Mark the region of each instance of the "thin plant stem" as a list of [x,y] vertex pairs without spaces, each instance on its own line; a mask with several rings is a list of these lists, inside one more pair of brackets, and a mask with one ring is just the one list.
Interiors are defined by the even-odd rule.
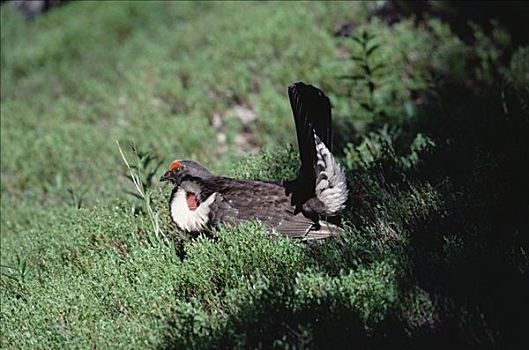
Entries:
[[[140,196],[143,200],[154,231],[155,235],[158,240],[161,238],[168,243],[168,239],[160,227],[159,220],[159,213],[154,211],[151,206],[150,197],[144,188],[143,184],[140,177],[140,173],[132,168],[130,164],[125,156],[123,151],[118,141],[116,140],[117,145],[122,158],[129,171],[129,174],[135,186],[136,190]],[[138,158],[138,168],[139,170],[141,165]],[[134,149],[136,156],[138,156],[135,150]]]

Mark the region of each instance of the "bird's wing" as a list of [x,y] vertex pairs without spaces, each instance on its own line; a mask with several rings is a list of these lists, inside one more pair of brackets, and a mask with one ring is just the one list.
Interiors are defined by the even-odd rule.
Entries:
[[227,223],[239,224],[251,220],[260,220],[272,232],[276,232],[294,238],[305,238],[308,234],[315,226],[313,221],[300,214],[294,215],[292,211],[288,212],[285,208],[275,206],[267,201],[259,203],[261,205],[251,205],[251,202],[234,201],[230,195],[224,195],[217,193],[214,203],[211,204],[210,219],[212,224]]
[[203,182],[203,192],[206,196],[210,193],[217,192],[216,201],[212,203],[211,218],[212,223],[227,222],[237,223],[254,219],[258,219],[270,227],[274,227],[285,217],[289,215],[288,210],[293,211],[290,202],[290,198],[285,194],[285,190],[281,185],[270,182],[231,179],[218,177],[207,180]]
[[337,226],[324,221],[320,221],[316,223],[301,214],[301,213],[294,216],[286,218],[276,227],[274,229],[278,232],[293,238],[301,239],[307,241],[312,241],[325,239],[333,235],[338,234],[343,232],[343,230]]
[[284,235],[288,236],[292,238],[301,238],[305,237],[310,230],[314,227],[314,222],[306,217],[300,213],[298,214],[282,218],[274,228],[278,232]]
[[334,235],[343,233],[344,231],[343,229],[337,226],[332,224],[325,221],[320,221],[317,227],[313,227],[303,238],[303,240],[310,241],[314,241],[319,240],[326,239]]
[[289,86],[289,97],[294,116],[301,162],[301,166],[296,184],[296,190],[294,202],[302,203],[315,195],[322,204],[323,210],[318,214],[325,215],[334,215],[343,209],[348,196],[345,174],[331,153],[332,145],[331,107],[329,100],[322,91],[313,86],[298,82]]
[[221,194],[217,193],[215,200],[210,206],[209,218],[211,225],[216,225],[220,223],[240,223],[239,216],[239,210],[235,207]]
[[224,178],[207,179],[203,184],[203,193],[208,196],[215,189],[215,200],[210,206],[210,222],[214,225],[221,223],[232,223],[236,224],[251,220],[258,219],[272,231],[297,239],[310,240],[317,240],[326,238],[342,230],[337,227],[321,221],[317,223],[300,213],[295,215],[289,199],[284,192],[284,188],[277,184],[268,182],[239,180]]

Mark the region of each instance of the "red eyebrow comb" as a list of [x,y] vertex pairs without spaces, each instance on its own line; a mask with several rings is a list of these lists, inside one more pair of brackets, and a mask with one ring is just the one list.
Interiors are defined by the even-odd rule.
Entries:
[[169,169],[169,171],[171,171],[175,169],[180,167],[181,165],[181,163],[179,161],[175,160],[170,164]]

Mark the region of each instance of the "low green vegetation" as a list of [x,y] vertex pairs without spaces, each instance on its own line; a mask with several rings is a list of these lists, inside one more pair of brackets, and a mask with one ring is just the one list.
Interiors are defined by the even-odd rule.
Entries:
[[[529,263],[528,246],[529,174],[529,51],[525,37],[516,32],[520,3],[510,11],[499,11],[495,20],[478,21],[464,4],[430,4],[428,9],[417,14],[405,4],[353,3],[294,3],[70,2],[29,22],[7,5],[1,6],[1,347],[6,348],[335,348],[356,346],[372,348],[513,348],[524,340]],[[336,220],[346,231],[323,244],[308,245],[285,238],[271,239],[259,222],[215,230],[198,237],[177,236],[168,221],[166,203],[170,188],[159,186],[156,179],[173,158],[198,160],[216,173],[238,177],[282,180],[293,177],[298,165],[294,128],[285,88],[298,79],[325,89],[334,107],[335,153],[347,172],[350,194],[347,210]],[[141,176],[152,208],[158,214],[163,236],[154,230],[145,200],[137,198],[115,141],[121,145]]]

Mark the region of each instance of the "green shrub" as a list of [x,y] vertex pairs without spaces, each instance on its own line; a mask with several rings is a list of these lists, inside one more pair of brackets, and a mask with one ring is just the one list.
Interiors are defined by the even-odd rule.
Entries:
[[[30,23],[2,4],[1,122],[1,341],[4,348],[338,348],[352,345],[371,348],[447,348],[452,347],[513,348],[523,341],[528,270],[527,231],[529,136],[526,48],[514,45],[521,37],[504,29],[505,22],[471,24],[464,35],[456,24],[434,16],[436,9],[413,18],[400,14],[395,21],[372,15],[378,5],[367,3],[294,3],[276,6],[259,3],[128,3],[102,4],[82,2],[63,5]],[[283,181],[295,177],[299,163],[295,139],[285,87],[300,79],[323,87],[334,105],[335,153],[346,171],[350,196],[346,210],[335,220],[346,231],[322,244],[308,245],[281,237],[270,237],[259,222],[220,227],[197,237],[176,236],[168,218],[167,199],[171,187],[157,186],[158,160],[193,159],[207,165],[213,172],[243,178]],[[150,206],[158,212],[165,238],[156,235],[146,205],[123,193],[131,187],[114,140],[138,143],[138,149],[150,151],[140,166]],[[250,145],[267,149],[245,159],[234,137],[243,131]],[[234,107],[248,108],[258,117],[247,125],[233,116]]]

